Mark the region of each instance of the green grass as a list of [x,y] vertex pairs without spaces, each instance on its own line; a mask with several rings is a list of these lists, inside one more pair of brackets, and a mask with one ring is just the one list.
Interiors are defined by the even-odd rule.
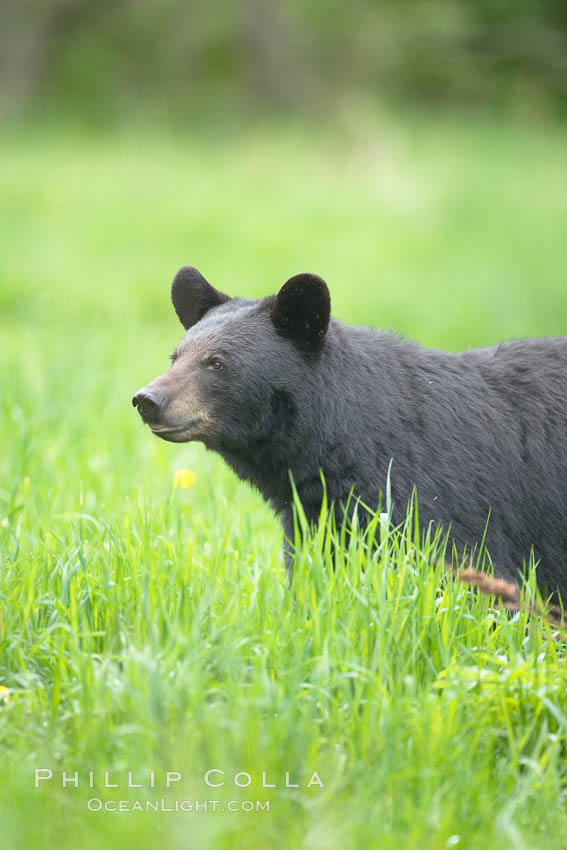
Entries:
[[[146,433],[129,404],[134,390],[161,372],[180,334],[167,291],[177,267],[191,262],[228,293],[255,296],[273,292],[293,273],[310,269],[328,278],[335,314],[348,321],[392,327],[430,345],[456,350],[513,337],[567,332],[567,132],[564,128],[413,119],[407,123],[383,121],[336,132],[265,126],[223,137],[183,136],[142,130],[93,138],[70,131],[10,131],[0,140],[0,308],[2,445],[0,455],[0,686],[0,844],[10,847],[80,847],[259,848],[525,848],[567,847],[567,673],[564,648],[540,622],[495,611],[488,600],[446,580],[427,547],[417,547],[410,526],[403,535],[376,530],[381,543],[372,555],[356,536],[331,570],[322,539],[312,540],[299,557],[293,593],[287,592],[279,526],[262,499],[201,447],[163,444]],[[232,800],[270,800],[270,812],[93,813],[86,808],[90,797],[105,799]],[[206,788],[202,776],[210,767],[226,770],[225,788]],[[128,770],[137,783],[156,771],[156,788],[126,789]],[[81,772],[81,787],[61,789],[61,770]],[[175,487],[175,472],[189,467],[196,475],[193,487]],[[33,769],[50,767],[56,779],[34,789]],[[180,771],[184,779],[168,792],[163,789],[164,770]],[[230,779],[240,770],[253,775],[251,788],[237,789]],[[105,769],[123,785],[119,790],[101,788]],[[304,785],[315,770],[326,787]],[[283,788],[286,770],[300,789]],[[261,772],[278,788],[262,789]],[[96,788],[88,789],[88,771],[94,771]]]

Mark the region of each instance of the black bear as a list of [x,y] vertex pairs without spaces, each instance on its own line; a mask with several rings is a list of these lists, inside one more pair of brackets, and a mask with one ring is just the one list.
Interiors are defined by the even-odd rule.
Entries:
[[539,562],[537,573],[542,590],[567,592],[567,338],[525,339],[456,354],[428,349],[389,332],[350,326],[330,317],[330,293],[324,280],[313,274],[298,274],[286,282],[277,294],[258,300],[230,297],[211,286],[195,268],[185,266],[175,276],[171,292],[173,304],[186,333],[173,354],[171,369],[137,392],[132,402],[155,435],[172,442],[198,441],[220,454],[239,476],[255,485],[280,516],[288,539],[293,529],[291,474],[308,520],[316,520],[320,513],[323,473],[328,500],[336,506],[347,504],[351,490],[365,504],[375,508],[389,476],[394,523],[402,521],[415,486],[421,524],[442,524],[460,552],[483,539],[496,570],[504,579],[515,580],[532,553]]

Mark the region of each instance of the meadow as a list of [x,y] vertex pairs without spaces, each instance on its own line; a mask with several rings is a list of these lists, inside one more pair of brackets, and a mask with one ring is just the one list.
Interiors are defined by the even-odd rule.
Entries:
[[[193,264],[227,293],[256,297],[275,292],[292,273],[310,270],[327,278],[336,315],[346,321],[393,328],[427,345],[458,351],[514,337],[567,334],[567,129],[561,124],[417,115],[360,119],[333,130],[272,122],[234,130],[166,131],[139,125],[105,134],[59,126],[8,128],[0,140],[0,400],[2,441],[0,455],[0,846],[26,848],[292,848],[311,850],[486,848],[567,848],[567,671],[565,646],[541,620],[504,613],[435,567],[435,541],[419,541],[410,522],[401,535],[378,525],[374,552],[357,536],[339,546],[334,571],[321,534],[308,541],[299,555],[292,593],[287,591],[279,525],[261,498],[200,445],[166,445],[144,429],[129,401],[136,389],[163,371],[182,332],[169,301],[170,280],[182,264]],[[90,799],[107,800],[218,800],[217,811],[89,811]],[[229,811],[229,801],[269,802],[269,809]],[[202,777],[208,769],[224,770],[224,787],[208,787]],[[53,778],[34,787],[34,769],[52,770]],[[62,787],[61,772],[78,773],[79,786]],[[249,773],[251,786],[238,788],[232,777]],[[166,770],[183,777],[166,790]]]

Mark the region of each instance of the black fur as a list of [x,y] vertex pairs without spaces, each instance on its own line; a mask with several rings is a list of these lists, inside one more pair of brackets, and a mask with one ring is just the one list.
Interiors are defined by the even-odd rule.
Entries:
[[208,310],[229,300],[228,296],[211,286],[196,268],[189,266],[181,268],[174,278],[171,289],[171,297],[173,305],[183,327],[187,330],[199,321]]
[[173,301],[184,324],[199,314],[203,317],[185,336],[186,352],[214,344],[222,347],[227,367],[216,375],[195,378],[204,397],[210,400],[211,427],[205,435],[194,437],[221,454],[240,476],[256,486],[281,517],[287,534],[291,530],[292,500],[290,470],[308,519],[318,518],[322,494],[321,470],[325,479],[329,501],[337,505],[347,500],[351,489],[372,509],[385,489],[390,462],[394,523],[403,520],[413,488],[417,488],[421,524],[441,523],[460,551],[481,541],[490,514],[485,543],[497,571],[505,578],[515,578],[534,549],[541,589],[567,593],[567,338],[517,340],[486,349],[451,354],[425,348],[390,333],[350,326],[329,318],[330,301],[325,283],[315,276],[298,276],[283,287],[278,296],[258,301],[228,300],[224,295],[207,313],[200,285],[194,305]]
[[330,318],[330,295],[325,282],[317,275],[303,273],[290,278],[281,289],[276,298],[271,311],[271,318],[277,332],[301,345],[313,349],[319,346],[327,330]]

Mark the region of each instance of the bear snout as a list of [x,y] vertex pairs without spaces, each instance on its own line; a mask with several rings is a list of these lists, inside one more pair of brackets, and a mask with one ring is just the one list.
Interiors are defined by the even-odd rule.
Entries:
[[163,397],[157,388],[148,386],[139,390],[132,398],[132,405],[136,407],[144,423],[159,424],[159,419],[160,411],[163,405]]

